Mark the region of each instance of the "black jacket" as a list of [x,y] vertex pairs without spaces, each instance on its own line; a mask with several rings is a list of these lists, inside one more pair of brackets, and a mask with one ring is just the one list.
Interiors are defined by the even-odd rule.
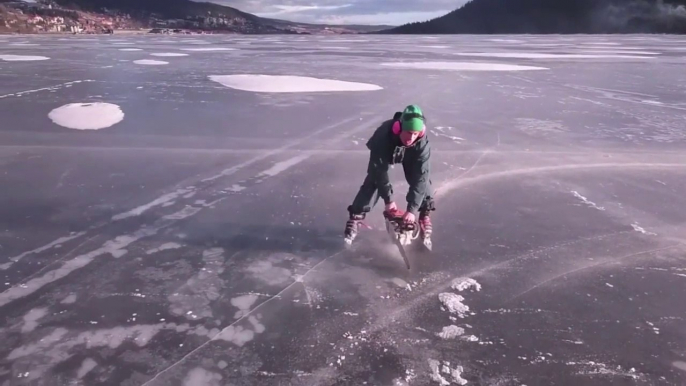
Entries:
[[389,165],[402,163],[405,176],[410,188],[406,196],[407,202],[407,211],[411,212],[416,215],[424,199],[429,192],[430,158],[431,149],[426,132],[411,145],[406,147],[400,141],[399,136],[392,132],[393,123],[399,119],[400,113],[396,113],[393,119],[383,122],[375,131],[366,144],[370,152],[370,160],[367,172],[375,182],[380,197],[387,203],[391,202],[393,192],[388,173]]

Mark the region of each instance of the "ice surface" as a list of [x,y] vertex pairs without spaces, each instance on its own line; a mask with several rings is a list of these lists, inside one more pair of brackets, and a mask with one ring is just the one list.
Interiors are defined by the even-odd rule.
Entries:
[[67,128],[79,130],[97,130],[110,127],[122,121],[125,115],[121,108],[116,104],[101,102],[95,102],[91,103],[71,103],[52,110],[47,116],[56,124]]
[[511,64],[495,63],[461,62],[394,62],[390,63],[381,63],[382,66],[394,68],[407,69],[445,70],[456,71],[520,71],[543,70],[547,70],[548,68],[533,66],[515,65]]
[[[684,40],[677,36],[490,36],[346,36],[347,44],[332,36],[265,36],[203,35],[201,40],[185,41],[188,35],[119,35],[116,40],[144,50],[126,53],[107,35],[90,42],[79,36],[7,36],[7,42],[41,43],[36,46],[1,46],[2,55],[44,56],[52,60],[26,63],[0,61],[0,224],[1,310],[0,340],[5,344],[0,383],[38,384],[133,383],[148,386],[198,384],[316,384],[439,383],[532,384],[554,372],[558,383],[599,383],[684,384],[679,355],[665,359],[665,347],[678,354],[683,351],[678,328],[686,309],[677,294],[686,289],[681,226],[686,220],[681,194],[686,174],[683,80]],[[362,182],[369,161],[365,142],[377,126],[409,103],[419,103],[426,112],[432,151],[432,185],[437,188],[433,253],[410,251],[411,273],[383,230],[379,204],[368,214],[356,245],[347,251],[339,244],[349,205]],[[212,74],[311,78],[379,89],[359,92],[279,92],[242,92],[212,80]],[[47,118],[51,110],[73,102],[116,103],[127,116],[111,129],[89,132],[62,129]],[[186,54],[155,71],[119,63],[179,51]],[[401,205],[407,190],[401,167],[390,171],[396,201]],[[241,51],[181,51],[195,47],[242,47]],[[518,54],[495,58],[455,55],[481,52]],[[280,91],[306,88],[286,81]],[[637,348],[629,354],[624,347],[628,340]],[[611,55],[579,58],[564,55]]]
[[651,59],[654,57],[648,56],[630,55],[614,54],[610,53],[604,54],[561,54],[539,53],[513,52],[497,52],[487,53],[466,52],[462,53],[457,53],[457,55],[462,56],[484,57],[505,58],[534,59],[592,59],[603,58],[626,59]]

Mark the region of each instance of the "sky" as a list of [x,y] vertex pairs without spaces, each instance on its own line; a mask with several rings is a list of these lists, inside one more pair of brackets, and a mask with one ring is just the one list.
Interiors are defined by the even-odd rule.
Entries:
[[469,0],[306,0],[209,0],[216,3],[233,7],[258,16],[300,22],[329,24],[399,25],[411,22],[426,20],[441,16],[465,4]]

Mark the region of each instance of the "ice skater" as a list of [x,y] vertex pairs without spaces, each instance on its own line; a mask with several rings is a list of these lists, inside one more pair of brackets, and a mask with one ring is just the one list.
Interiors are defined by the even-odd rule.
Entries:
[[[421,109],[416,105],[409,105],[401,112],[396,112],[392,119],[383,122],[375,131],[366,144],[370,154],[366,177],[351,205],[348,207],[349,217],[345,230],[345,238],[348,243],[352,243],[358,233],[360,223],[371,210],[381,197],[385,201],[385,213],[402,214],[402,218],[405,223],[415,223],[419,214],[420,234],[425,243],[430,242],[432,228],[429,212],[435,210],[432,185],[430,177],[430,161],[431,151],[426,128],[426,120]],[[388,173],[389,167],[394,164],[402,164],[405,178],[410,187],[406,196],[407,206],[404,212],[398,208],[393,198],[393,190]]]

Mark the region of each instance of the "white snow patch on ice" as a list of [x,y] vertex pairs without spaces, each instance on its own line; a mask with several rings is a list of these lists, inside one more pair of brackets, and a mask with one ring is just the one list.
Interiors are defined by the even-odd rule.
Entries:
[[464,53],[456,53],[456,55],[463,56],[478,57],[501,58],[537,59],[582,59],[605,58],[628,59],[652,59],[655,57],[649,56],[628,55],[614,54],[564,54],[542,53],[510,52],[468,52]]
[[164,204],[175,200],[179,197],[184,195],[192,191],[194,191],[194,187],[187,187],[175,191],[161,196],[149,203],[138,207],[131,210],[127,212],[116,215],[111,218],[115,221],[137,216],[154,207],[159,206]]
[[115,104],[99,102],[93,103],[72,103],[53,109],[47,116],[56,124],[67,128],[79,130],[97,130],[110,127],[122,121],[125,115],[119,106]]
[[51,59],[49,57],[41,56],[18,55],[17,55],[0,55],[0,60],[9,61],[38,61],[47,60]]
[[169,64],[169,62],[156,60],[146,59],[140,59],[142,60],[137,60],[133,61],[133,63],[141,65],[165,65]]
[[686,274],[682,274],[676,273],[674,275],[685,277],[686,277]]
[[439,293],[439,299],[445,308],[451,313],[456,313],[460,318],[464,318],[466,314],[469,310],[468,306],[462,303],[464,299],[462,296],[451,293]]
[[170,242],[161,245],[158,247],[147,251],[146,254],[150,255],[161,251],[173,249],[177,249],[182,247],[182,245],[174,242]]
[[226,87],[253,92],[282,93],[332,92],[347,91],[369,91],[382,90],[381,86],[372,84],[299,76],[277,75],[237,74],[235,75],[210,75],[209,79]]
[[149,54],[152,56],[161,57],[181,57],[188,56],[188,54],[182,53],[168,53],[164,52],[166,53],[153,53]]
[[239,309],[234,316],[235,319],[239,319],[249,313],[250,309],[255,302],[258,298],[258,295],[249,294],[230,299],[231,304]]
[[611,288],[615,287],[611,284],[607,283],[606,284],[605,282],[606,286],[607,286]]
[[590,201],[585,197],[580,194],[580,193],[576,191],[572,191],[573,195],[578,198],[582,201],[589,206],[599,210],[602,211],[606,210],[605,209],[604,207],[600,207],[595,204],[594,202]]
[[464,330],[463,328],[453,325],[449,325],[451,326],[445,326],[440,333],[435,334],[443,339],[454,339],[455,337],[463,335],[465,331]]
[[471,278],[465,277],[461,277],[453,280],[450,287],[458,291],[463,291],[472,287],[477,292],[481,290],[481,285],[475,280]]
[[514,43],[524,43],[524,41],[515,39],[501,39],[495,38],[497,39],[487,39],[493,42]]
[[70,294],[64,299],[59,303],[64,304],[72,304],[76,302],[77,298],[78,297],[74,294]]
[[38,321],[49,313],[47,308],[36,308],[31,310],[23,317],[24,323],[21,329],[21,333],[27,333],[33,331],[39,325]]
[[517,71],[540,70],[547,70],[549,68],[498,63],[463,62],[389,62],[380,64],[383,66],[398,68],[415,69],[440,70],[465,71]]
[[122,48],[118,50],[120,51],[129,52],[143,51],[141,50],[143,49],[135,48]]
[[680,361],[676,361],[672,363],[673,366],[678,369],[686,372],[686,362]]
[[91,358],[86,358],[82,363],[77,373],[77,379],[81,379],[91,371],[97,366],[97,362]]

